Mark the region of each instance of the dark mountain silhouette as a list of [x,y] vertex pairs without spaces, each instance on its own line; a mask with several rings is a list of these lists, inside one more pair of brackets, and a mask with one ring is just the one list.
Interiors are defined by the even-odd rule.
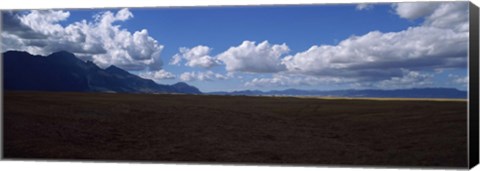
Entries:
[[199,94],[199,89],[193,86],[191,86],[183,82],[179,82],[177,83],[172,85],[172,87],[181,92],[187,93],[190,94]]
[[458,90],[453,88],[414,88],[412,89],[383,90],[368,89],[366,90],[335,90],[329,91],[307,90],[292,89],[280,90],[265,91],[253,90],[235,91],[231,92],[212,92],[208,94],[221,95],[247,95],[270,96],[322,96],[329,97],[327,96],[336,97],[362,97],[385,98],[467,98],[467,92]]
[[24,90],[47,91],[70,91],[93,92],[114,92],[137,93],[177,93],[202,94],[198,89],[185,83],[179,83],[172,85],[164,85],[158,84],[151,80],[139,77],[113,65],[105,69],[99,67],[90,61],[85,62],[77,58],[74,54],[64,51],[57,52],[45,57],[44,56],[32,55],[26,52],[13,51],[3,52],[4,68],[4,86],[5,90]]

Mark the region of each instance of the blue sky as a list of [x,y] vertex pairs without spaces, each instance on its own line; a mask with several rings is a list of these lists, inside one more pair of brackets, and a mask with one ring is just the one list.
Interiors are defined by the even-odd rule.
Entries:
[[[48,54],[57,50],[68,50],[85,60],[92,60],[102,67],[115,65],[146,78],[152,79],[161,84],[170,84],[181,81],[193,85],[206,92],[251,89],[267,90],[292,88],[325,90],[340,89],[364,89],[369,88],[390,89],[424,87],[451,87],[465,90],[468,81],[467,72],[468,26],[467,2],[445,3],[426,2],[426,3],[373,4],[271,6],[203,7],[165,8],[146,8],[48,11],[23,11],[8,15],[33,34],[41,34],[50,37],[38,46],[32,38],[4,28],[2,50],[23,50],[38,54]],[[453,20],[443,11],[461,16]],[[79,44],[74,46],[64,44]]]

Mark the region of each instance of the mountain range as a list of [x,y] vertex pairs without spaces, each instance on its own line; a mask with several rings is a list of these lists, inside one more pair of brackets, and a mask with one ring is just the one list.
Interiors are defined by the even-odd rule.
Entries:
[[171,85],[156,84],[153,80],[142,78],[113,65],[107,68],[103,69],[99,67],[91,61],[83,61],[70,52],[62,51],[53,53],[47,56],[32,55],[26,52],[13,51],[3,52],[4,72],[4,89],[11,90],[57,91],[94,92],[111,92],[134,93],[172,93],[195,94],[202,94],[196,87],[181,82]]
[[416,98],[467,98],[467,92],[458,90],[453,88],[422,88],[387,90],[372,89],[362,90],[333,90],[329,91],[292,89],[264,91],[256,90],[249,90],[225,92],[217,92],[203,93],[197,88],[186,83],[181,82],[171,85],[158,84],[152,80],[143,78],[122,69],[113,65],[107,68],[103,69],[99,67],[91,61],[83,61],[70,52],[60,51],[47,56],[32,55],[26,52],[14,51],[3,52],[4,86],[5,90],[53,91],[95,92],[141,93],[170,93],[193,94],[228,95],[269,96],[321,96],[344,97]]

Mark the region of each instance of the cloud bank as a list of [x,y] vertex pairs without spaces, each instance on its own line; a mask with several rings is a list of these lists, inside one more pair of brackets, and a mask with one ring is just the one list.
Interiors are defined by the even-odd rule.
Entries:
[[[361,36],[354,36],[342,41],[337,45],[318,45],[313,46],[305,52],[301,52],[294,55],[285,57],[282,61],[290,72],[301,73],[311,75],[326,76],[355,77],[365,79],[382,79],[396,77],[400,76],[402,69],[417,70],[421,69],[450,68],[458,68],[466,66],[468,42],[468,30],[458,28],[459,21],[443,17],[435,17],[440,13],[447,11],[462,11],[465,17],[467,14],[467,3],[444,3],[440,4],[434,3],[435,9],[428,13],[421,10],[425,4],[420,3],[405,4],[401,3],[395,6],[399,16],[411,18],[420,17],[426,17],[425,21],[422,25],[397,32],[387,32],[373,31]],[[468,20],[464,17],[459,17],[463,19],[460,25],[468,25]],[[391,74],[381,75],[386,72],[391,72]],[[454,26],[450,28],[444,27],[447,25]]]
[[[458,68],[467,68],[467,54],[469,34],[468,29],[468,2],[432,2],[416,3],[399,3],[392,6],[399,17],[411,20],[422,18],[424,20],[421,25],[408,28],[398,32],[390,32],[372,31],[366,34],[358,36],[354,35],[342,41],[336,45],[314,45],[305,51],[275,59],[275,62],[279,62],[287,68],[280,74],[285,73],[302,75],[306,78],[310,77],[322,78],[333,78],[354,84],[361,82],[372,87],[390,88],[399,87],[416,87],[430,85],[432,76],[428,72],[441,69]],[[254,79],[246,85],[294,86],[300,81],[289,81],[283,77],[275,75],[271,78]],[[357,6],[357,8],[367,8]]]
[[[469,34],[468,9],[468,2],[416,2],[412,3],[395,3],[391,7],[396,16],[408,20],[421,20],[421,24],[395,32],[385,32],[374,30],[362,35],[353,35],[333,45],[313,45],[307,50],[291,54],[287,43],[273,44],[266,40],[258,43],[250,40],[246,40],[215,55],[211,54],[212,48],[201,44],[190,48],[182,47],[171,59],[169,64],[203,69],[207,71],[184,72],[177,77],[172,73],[162,70],[162,61],[159,56],[164,47],[158,41],[151,37],[146,29],[130,32],[117,23],[125,22],[135,16],[126,8],[115,12],[109,11],[98,13],[92,21],[82,20],[66,25],[60,24],[71,16],[69,12],[48,10],[44,11],[31,11],[27,13],[4,12],[2,16],[3,21],[2,44],[3,50],[21,50],[44,55],[61,50],[67,50],[86,60],[91,60],[103,68],[112,64],[131,71],[140,71],[140,76],[158,81],[164,79],[179,79],[183,81],[210,81],[230,79],[232,74],[251,74],[259,76],[243,83],[249,87],[283,87],[304,85],[345,84],[360,87],[392,88],[399,87],[419,87],[432,85],[435,71],[467,67],[467,54]],[[466,77],[452,76],[453,83],[465,84]],[[360,4],[355,7],[356,10],[368,10],[374,8],[368,4]],[[222,67],[228,74],[217,73],[210,71],[214,67]]]
[[108,11],[100,13],[94,16],[94,21],[89,21],[85,20],[74,22],[65,26],[59,23],[66,20],[71,16],[69,12],[49,10],[33,10],[27,13],[9,12],[4,12],[3,19],[2,46],[2,51],[13,50],[27,51],[34,54],[48,55],[53,52],[64,50],[72,52],[84,60],[90,60],[102,67],[106,67],[114,65],[130,71],[145,70],[160,70],[163,64],[160,56],[163,46],[150,36],[146,28],[132,33],[115,23],[126,21],[134,16],[128,9],[121,9],[115,13]]
[[[323,84],[333,80],[355,84],[360,81],[365,85],[377,87],[392,87],[396,84],[404,86],[422,86],[430,84],[431,75],[427,72],[452,68],[465,68],[467,64],[467,53],[469,33],[468,28],[468,3],[462,2],[417,2],[413,3],[398,3],[391,5],[396,15],[408,20],[424,19],[421,25],[410,27],[398,32],[384,32],[375,30],[363,35],[354,35],[341,41],[335,45],[313,45],[308,50],[289,55],[290,50],[286,43],[282,44],[271,44],[266,40],[258,44],[253,41],[246,40],[239,45],[231,47],[215,56],[210,56],[210,47],[198,46],[191,49],[181,49],[181,55],[172,58],[173,63],[177,63],[185,58],[187,66],[198,66],[211,67],[212,61],[221,61],[227,72],[256,73],[270,73],[274,75],[270,78],[254,78],[244,84],[250,86],[259,86],[263,85],[276,86],[292,86],[308,84]],[[358,4],[356,10],[367,10],[373,7],[367,4]],[[197,62],[198,59],[204,59],[203,62]],[[194,49],[202,47],[203,51]]]

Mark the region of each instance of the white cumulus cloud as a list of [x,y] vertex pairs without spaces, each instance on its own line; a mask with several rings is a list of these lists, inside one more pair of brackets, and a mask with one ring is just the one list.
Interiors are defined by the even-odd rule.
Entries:
[[395,11],[400,17],[412,20],[415,19],[424,17],[425,20],[424,25],[429,26],[440,28],[453,29],[457,31],[468,32],[468,2],[406,2],[402,3],[398,3],[394,4]]
[[371,32],[362,36],[353,36],[341,42],[335,46],[326,45],[314,46],[307,50],[284,58],[283,62],[291,72],[302,73],[313,75],[317,75],[358,76],[354,73],[368,72],[373,73],[372,77],[377,76],[374,71],[376,70],[382,74],[386,68],[425,68],[448,67],[462,67],[466,66],[466,54],[468,46],[468,33],[458,33],[451,30],[443,29],[432,27],[412,27],[404,31],[384,33],[377,31]]
[[70,13],[69,12],[65,12],[61,10],[57,11],[52,10],[48,10],[42,11],[35,10],[33,11],[32,11],[27,15],[20,17],[20,21],[27,26],[28,26],[35,31],[45,34],[45,35],[54,34],[58,33],[63,32],[63,28],[58,22],[66,20],[70,15]]
[[439,3],[431,2],[402,2],[404,3],[399,3],[393,4],[395,9],[395,12],[402,18],[408,19],[412,20],[430,15],[437,9],[440,4]]
[[286,44],[277,44],[271,45],[268,41],[264,41],[258,44],[253,41],[243,41],[240,45],[235,47],[231,47],[227,50],[217,56],[226,66],[226,70],[230,72],[238,71],[243,72],[257,73],[261,73],[278,72],[286,69],[284,65],[280,61],[282,55],[287,54],[290,50]]
[[210,68],[214,66],[219,65],[219,61],[215,58],[209,55],[212,49],[207,46],[200,45],[189,49],[191,48],[181,47],[179,50],[180,52],[174,55],[171,60],[170,63],[172,65],[178,65],[182,60],[186,60],[185,65],[191,67],[193,67]]

